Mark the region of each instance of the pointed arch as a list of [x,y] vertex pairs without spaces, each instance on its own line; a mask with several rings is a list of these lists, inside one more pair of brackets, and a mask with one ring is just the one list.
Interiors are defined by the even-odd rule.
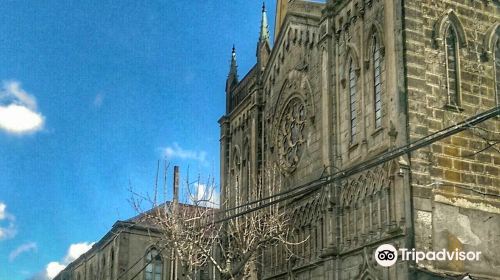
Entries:
[[483,39],[483,47],[486,58],[493,58],[493,54],[495,50],[495,43],[498,38],[500,38],[500,23],[496,22],[487,30]]
[[277,120],[276,119],[279,112],[287,102],[289,100],[289,96],[293,94],[299,94],[304,101],[306,105],[308,117],[313,123],[314,121],[315,115],[314,92],[308,77],[307,75],[295,69],[287,73],[286,78],[281,87],[272,110],[269,115],[269,118]]
[[241,178],[241,167],[242,163],[241,160],[242,160],[240,147],[238,145],[234,145],[233,149],[232,150],[231,160],[230,167],[231,165],[230,172],[230,182],[233,183],[234,193],[234,199],[231,198],[231,187],[228,188],[228,198],[231,202],[232,203],[236,203],[232,206],[236,206],[239,205],[240,188]]
[[370,73],[371,83],[370,89],[371,97],[373,101],[372,106],[373,114],[372,121],[376,130],[382,127],[382,119],[383,85],[382,83],[384,51],[383,38],[381,35],[381,31],[376,30],[381,28],[375,26],[378,26],[374,23],[370,37],[370,43],[367,49],[369,52],[366,57],[370,59],[371,63],[369,61],[368,65],[372,65]]
[[240,169],[241,167],[241,153],[240,148],[238,145],[234,145],[232,151],[233,149],[233,152],[231,158],[232,163],[231,161],[232,168],[235,168]]
[[341,82],[342,88],[346,90],[347,99],[346,97],[349,108],[348,112],[349,112],[348,120],[349,124],[349,141],[352,145],[357,141],[358,127],[359,120],[358,115],[360,109],[359,102],[360,101],[358,89],[358,81],[360,74],[360,63],[357,49],[353,44],[349,43],[346,46],[345,56],[344,60],[342,64],[341,77]]
[[446,101],[445,108],[456,111],[461,111],[461,91],[460,50],[467,47],[467,40],[463,25],[457,15],[452,9],[448,9],[434,24],[433,37],[435,47],[442,50],[444,54],[444,62],[445,66],[444,73],[445,71]]
[[459,45],[459,37],[458,32],[455,25],[449,24],[445,32],[444,44],[446,65],[446,84],[447,88],[448,100],[447,105],[455,107],[460,106],[460,74]]
[[347,69],[348,77],[348,86],[349,106],[350,138],[350,143],[355,143],[357,139],[358,129],[358,124],[359,120],[358,118],[359,104],[358,81],[358,75],[355,67],[356,67],[354,59],[352,56],[350,56]]
[[496,23],[489,28],[484,38],[484,42],[483,43],[485,51],[484,52],[486,59],[490,58],[492,65],[493,72],[492,74],[494,82],[495,102],[496,106],[500,106],[500,23]]
[[343,64],[343,77],[342,81],[344,88],[346,85],[345,81],[347,80],[349,74],[348,69],[351,59],[356,73],[358,77],[360,73],[360,64],[359,57],[357,49],[355,45],[349,42],[346,46],[346,50],[344,59]]
[[242,187],[243,189],[241,190],[243,193],[237,195],[244,196],[239,200],[247,202],[250,201],[250,177],[251,171],[250,173],[251,166],[250,161],[251,163],[250,148],[250,140],[248,136],[247,135],[244,139],[243,143],[242,166]]
[[438,48],[442,46],[445,41],[446,34],[451,24],[456,31],[457,35],[457,41],[460,48],[464,48],[467,47],[467,41],[466,34],[464,30],[463,25],[460,20],[456,13],[451,9],[449,9],[441,16],[439,20],[435,23],[433,32],[434,34],[435,47]]
[[368,269],[367,269],[361,273],[359,279],[364,280],[377,280],[378,278]]
[[360,267],[360,269],[361,273],[358,275],[358,279],[365,280],[379,280],[379,278],[373,265],[373,254],[368,254],[368,250],[366,246],[363,249],[363,262]]
[[366,41],[366,46],[364,53],[365,62],[365,67],[367,70],[370,66],[370,62],[372,59],[372,51],[374,41],[373,40],[374,36],[377,40],[378,45],[379,44],[380,53],[383,58],[385,55],[385,50],[384,35],[383,30],[379,22],[377,21],[373,21],[370,26],[370,27]]

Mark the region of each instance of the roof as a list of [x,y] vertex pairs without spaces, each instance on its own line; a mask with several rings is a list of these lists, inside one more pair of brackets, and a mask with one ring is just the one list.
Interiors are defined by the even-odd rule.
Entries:
[[[131,218],[123,221],[118,219],[113,225],[110,231],[109,231],[85,253],[80,256],[75,260],[66,266],[66,268],[59,273],[54,279],[58,279],[63,274],[91,256],[97,251],[106,245],[107,243],[112,241],[113,237],[118,236],[124,229],[133,229],[151,232],[160,232],[160,230],[150,219],[160,213],[166,213],[161,210],[165,210],[169,214],[174,204],[170,201],[161,204]],[[208,211],[209,215],[213,215],[217,209],[213,208],[181,203],[178,203],[179,209],[188,211],[182,213],[187,215],[199,210]]]

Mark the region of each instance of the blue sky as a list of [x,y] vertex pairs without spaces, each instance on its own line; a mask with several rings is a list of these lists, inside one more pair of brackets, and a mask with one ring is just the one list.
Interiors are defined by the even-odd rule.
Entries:
[[[151,191],[157,162],[167,156],[170,163],[180,165],[183,178],[189,165],[191,178],[213,176],[219,180],[219,129],[217,121],[224,111],[224,89],[232,44],[236,44],[240,77],[255,63],[255,49],[259,31],[261,2],[244,0],[232,1],[116,1],[102,0],[75,1],[61,0],[37,1],[5,0],[0,7],[0,139],[0,280],[22,280],[45,275],[49,263],[52,268],[63,265],[104,235],[116,220],[128,218],[136,214],[127,201],[129,184],[138,192]],[[273,24],[275,2],[268,2],[269,23]]]

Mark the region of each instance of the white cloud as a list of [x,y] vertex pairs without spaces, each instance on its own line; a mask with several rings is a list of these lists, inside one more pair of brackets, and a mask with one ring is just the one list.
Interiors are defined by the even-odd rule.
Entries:
[[20,83],[16,81],[7,81],[3,83],[3,91],[2,93],[4,98],[12,99],[11,102],[18,104],[22,104],[28,108],[36,111],[37,107],[36,98],[32,95],[29,94],[22,89]]
[[0,105],[0,127],[8,132],[16,134],[20,134],[37,131],[37,130],[41,129],[44,121],[43,116],[23,106],[12,104],[5,107]]
[[58,262],[51,262],[47,265],[46,269],[47,277],[50,279],[52,279],[63,270],[66,266]]
[[15,216],[7,212],[6,208],[8,208],[6,204],[2,202],[0,202],[0,241],[5,239],[9,239],[14,237],[17,233],[17,231],[15,223]]
[[194,160],[199,162],[205,165],[207,164],[206,156],[206,152],[202,151],[196,151],[188,150],[184,149],[177,144],[178,143],[173,143],[173,145],[162,148],[163,155],[168,159],[179,158],[179,159],[188,160]]
[[21,84],[16,81],[8,81],[3,83],[3,87],[0,91],[0,129],[4,130],[5,132],[18,135],[36,132],[42,129],[44,124],[45,118],[37,109],[37,105],[36,98],[32,95],[29,94],[21,88]]
[[84,243],[81,243],[71,244],[68,250],[66,257],[64,258],[64,262],[67,264],[75,260],[90,249],[94,243],[82,242]]
[[98,94],[94,97],[93,103],[94,107],[99,108],[103,105],[104,99],[105,95],[100,93]]
[[0,220],[2,220],[6,218],[6,205],[4,203],[0,202]]
[[8,239],[12,238],[17,234],[17,230],[14,224],[12,223],[11,223],[7,226],[9,227],[0,227],[0,240]]
[[33,280],[51,280],[56,276],[70,263],[75,260],[83,254],[90,250],[95,243],[83,242],[81,243],[71,244],[64,258],[60,261],[53,261],[47,264],[44,271],[38,273],[29,279]]
[[37,244],[34,242],[30,242],[21,245],[10,253],[9,256],[9,260],[10,262],[14,261],[17,257],[24,253],[30,252],[31,251],[36,252],[37,250]]
[[196,195],[194,199],[198,204],[198,205],[202,206],[218,208],[219,207],[220,199],[220,195],[218,191],[213,187],[208,187],[207,185],[198,183],[196,184],[195,185],[196,191]]

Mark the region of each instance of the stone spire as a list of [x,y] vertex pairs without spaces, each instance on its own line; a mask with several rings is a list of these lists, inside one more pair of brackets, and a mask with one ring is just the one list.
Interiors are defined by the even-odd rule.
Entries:
[[232,48],[231,60],[229,73],[228,78],[233,77],[237,79],[237,69],[236,52],[234,44]]
[[266,9],[265,4],[263,1],[262,9],[261,24],[260,31],[259,42],[264,42],[269,40],[270,36]]
[[259,39],[257,45],[256,55],[257,57],[257,62],[260,66],[260,70],[264,70],[268,60],[271,52],[270,41],[270,36],[267,18],[267,14],[266,10],[265,3],[263,3],[262,8],[262,13],[260,30]]
[[231,112],[233,104],[232,91],[234,88],[238,83],[237,65],[236,58],[236,52],[234,44],[232,48],[230,67],[229,73],[226,82],[226,113],[227,113]]

